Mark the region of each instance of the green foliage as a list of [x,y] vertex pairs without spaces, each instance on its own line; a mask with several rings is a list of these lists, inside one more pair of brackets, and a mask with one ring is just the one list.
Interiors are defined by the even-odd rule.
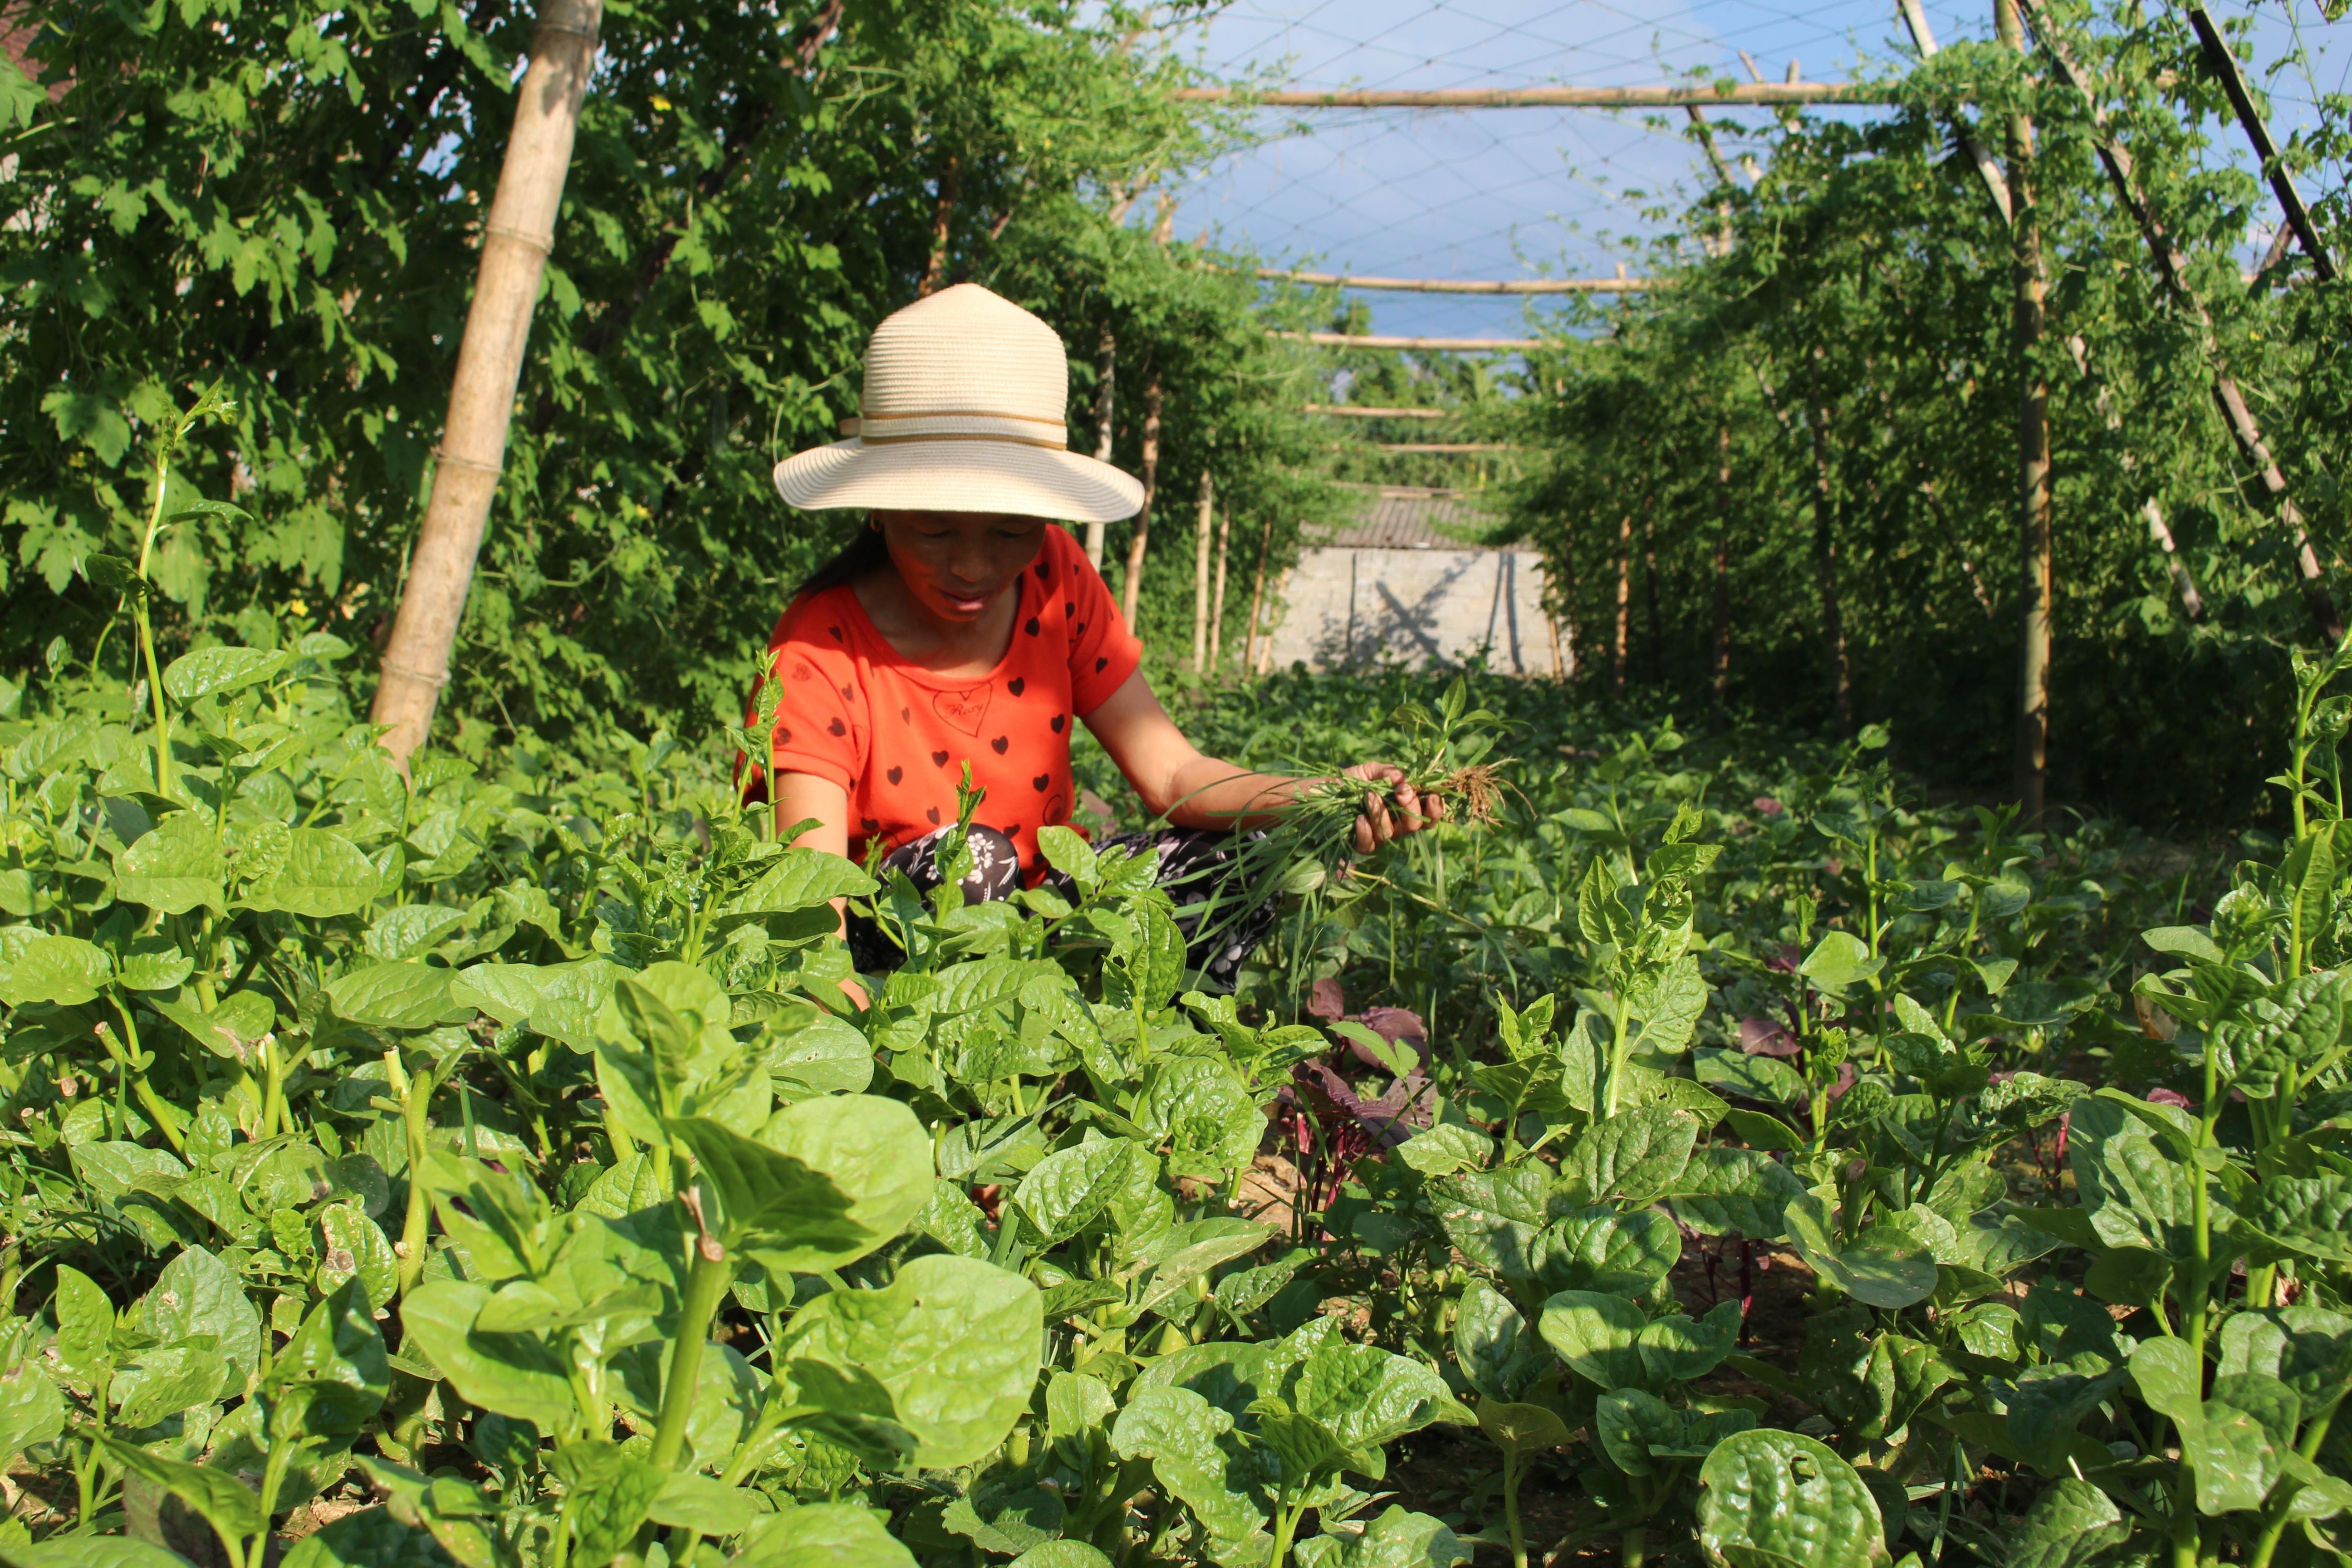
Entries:
[[[2048,386],[2055,548],[2050,760],[2053,798],[2095,803],[2142,821],[2241,818],[2258,808],[2275,737],[2245,721],[2286,700],[2281,644],[2315,639],[2296,584],[2294,550],[2215,407],[2216,359],[2242,383],[2304,515],[2326,538],[2344,528],[2344,290],[2311,282],[2300,252],[2251,285],[2239,276],[2279,220],[2268,189],[2228,156],[2243,139],[2179,8],[2096,3],[2046,7],[2088,70],[2219,335],[2209,355],[2193,317],[2167,293],[2096,156],[2090,108],[2035,54],[1966,40],[1885,79],[1896,108],[1867,119],[1790,114],[1755,132],[1720,117],[1690,132],[1725,158],[1688,205],[1653,208],[1663,230],[1646,268],[1673,281],[1609,306],[1570,305],[1496,428],[1539,453],[1514,490],[1512,522],[1543,545],[1585,679],[1593,689],[1645,686],[1805,725],[1889,722],[1906,763],[1958,786],[2008,790],[2018,687],[2020,394],[2029,379]],[[2029,363],[2017,345],[2014,235],[1955,132],[2008,164],[2003,132],[2011,112],[2032,116],[2032,163],[2009,173],[2039,232],[2049,323]],[[2285,160],[2336,223],[2346,105],[2337,98]],[[2151,537],[2150,507],[2179,549],[2170,554]]]

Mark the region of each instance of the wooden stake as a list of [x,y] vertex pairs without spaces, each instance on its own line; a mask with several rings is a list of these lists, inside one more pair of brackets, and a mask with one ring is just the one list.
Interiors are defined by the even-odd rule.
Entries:
[[2288,225],[2313,263],[2321,281],[2333,281],[2338,274],[2290,173],[2280,161],[2279,151],[2252,98],[2235,58],[2204,5],[2190,5],[2188,12],[2208,65],[2220,80],[2281,205]]
[[935,293],[945,279],[949,256],[952,217],[957,196],[959,159],[950,154],[937,180],[931,248],[924,276],[919,287],[919,298]]
[[[1108,463],[1113,456],[1116,366],[1116,339],[1112,329],[1108,323],[1101,330],[1097,356],[1097,383],[1094,409],[1097,461]],[[1085,525],[1085,549],[1089,563],[1100,573],[1104,552],[1106,523],[1092,520]]]
[[[2009,184],[2000,166],[1968,125],[1956,113],[1951,121],[1959,146],[1976,168],[2005,225],[2012,220],[2013,203]],[[1923,60],[1935,57],[1939,47],[1919,0],[1897,0],[1899,12]]]
[[1579,293],[1625,293],[1668,286],[1669,280],[1625,277],[1588,279],[1499,280],[1485,279],[1425,279],[1338,274],[1260,268],[1255,275],[1263,279],[1295,282],[1311,286],[1374,290],[1496,295],[1537,295]]
[[603,0],[545,0],[532,38],[530,62],[518,92],[511,134],[484,230],[480,258],[425,518],[413,549],[373,709],[373,723],[386,728],[383,743],[402,764],[425,742],[443,688],[497,485],[534,306],[553,234],[582,104],[596,54]]
[[1245,675],[1255,675],[1257,667],[1259,637],[1274,520],[1274,513],[1269,509],[1263,525],[1260,552],[1257,559],[1244,645],[1244,671]]
[[1144,389],[1145,416],[1142,432],[1140,474],[1143,494],[1142,503],[1135,520],[1129,543],[1123,593],[1125,617],[1130,629],[1140,637],[1138,620],[1141,575],[1148,546],[1150,515],[1155,493],[1161,427],[1162,391],[1160,376],[1154,372]]
[[1192,665],[1196,674],[1205,676],[1208,671],[1212,584],[1213,487],[1212,471],[1204,466],[1201,478],[1197,505],[1195,533],[1195,572]]
[[1545,340],[1535,338],[1465,338],[1356,334],[1324,331],[1307,332],[1269,330],[1269,337],[1333,347],[1406,351],[1520,353],[1544,346]]
[[2286,479],[2273,456],[2239,385],[2226,367],[2211,315],[2189,282],[2189,260],[2137,182],[2135,160],[2112,130],[2089,78],[2059,32],[2049,21],[2039,0],[2017,0],[2022,15],[2059,68],[2060,76],[2090,108],[2095,147],[2116,191],[2139,229],[2160,279],[2195,329],[2212,377],[2214,396],[2242,456],[2257,473],[2262,496],[2291,540],[2305,606],[2324,641],[2331,647],[2343,638],[2343,623]]
[[1472,108],[1575,107],[1611,109],[1678,107],[1689,104],[1721,107],[1822,103],[1874,103],[1893,101],[1889,89],[1875,86],[1791,81],[1701,87],[1591,88],[1556,87],[1505,89],[1366,90],[1286,89],[1263,92],[1226,88],[1181,88],[1173,95],[1179,102],[1238,102],[1265,107],[1467,109]]
[[[2032,176],[2034,130],[2030,115],[2011,114],[2007,127],[2008,185],[2011,196],[2012,335],[2019,381],[2020,693],[2013,779],[2023,822],[2039,824],[2046,803],[2053,583],[2052,540],[2051,448],[2047,379],[2038,362],[2046,320],[2046,289]],[[2000,43],[2021,53],[2025,44],[2016,0],[1996,0],[1996,28]]]
[[1231,526],[1230,508],[1220,513],[1215,552],[1214,581],[1212,610],[1209,625],[1208,668],[1213,671],[1221,668],[1222,626],[1225,612]]

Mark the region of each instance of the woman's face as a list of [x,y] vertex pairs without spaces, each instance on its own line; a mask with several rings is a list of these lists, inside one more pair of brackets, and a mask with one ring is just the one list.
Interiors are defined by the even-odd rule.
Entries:
[[946,623],[975,623],[1038,554],[1047,523],[1040,518],[971,512],[877,510],[874,514],[892,561],[908,590],[926,612]]

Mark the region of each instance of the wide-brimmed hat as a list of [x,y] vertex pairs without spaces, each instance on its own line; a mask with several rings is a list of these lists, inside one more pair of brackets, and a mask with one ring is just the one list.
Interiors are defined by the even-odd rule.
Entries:
[[794,455],[776,466],[773,481],[784,500],[800,509],[870,508],[1008,513],[1082,521],[1110,521],[1133,515],[1142,505],[1142,486],[1127,473],[1066,448],[1068,370],[1064,343],[1045,321],[983,288],[962,283],[925,298],[888,317],[873,332],[866,356],[860,419],[852,438]]

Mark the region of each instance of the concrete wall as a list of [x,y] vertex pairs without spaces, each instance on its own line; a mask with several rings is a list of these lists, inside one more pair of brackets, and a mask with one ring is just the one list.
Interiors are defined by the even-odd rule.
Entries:
[[1270,664],[1280,668],[1300,660],[1318,669],[1386,659],[1413,665],[1455,666],[1485,650],[1489,667],[1509,674],[1552,676],[1557,644],[1542,606],[1544,582],[1540,554],[1526,550],[1320,547],[1308,549],[1282,587],[1287,609],[1271,638]]

